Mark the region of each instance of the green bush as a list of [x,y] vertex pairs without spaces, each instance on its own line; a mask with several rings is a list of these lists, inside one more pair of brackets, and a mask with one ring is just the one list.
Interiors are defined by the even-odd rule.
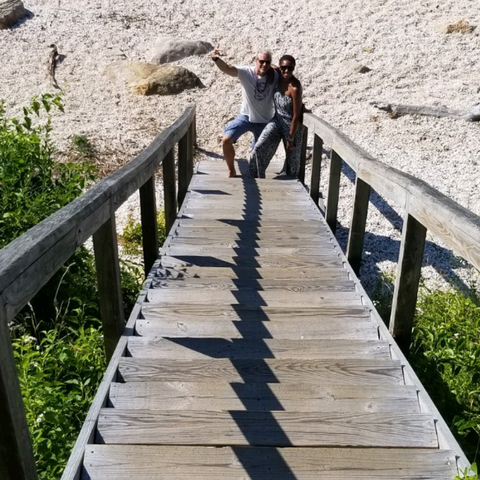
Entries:
[[474,292],[466,295],[457,290],[445,292],[422,289],[418,302],[413,334],[413,341],[409,360],[452,430],[458,438],[466,454],[474,461],[477,456],[480,438],[480,301]]
[[4,104],[0,102],[0,249],[8,243],[42,220],[80,195],[88,183],[95,179],[95,169],[87,164],[80,165],[72,163],[66,164],[55,162],[53,158],[54,148],[50,138],[51,124],[50,111],[54,108],[63,111],[60,95],[45,94],[39,98],[33,98],[30,107],[23,107],[23,116],[20,120],[16,118],[8,118],[5,113]]
[[[142,252],[142,243],[143,239],[141,222],[136,222],[132,216],[129,216],[127,225],[125,227],[123,233],[119,236],[119,240],[126,254],[134,256],[140,255]],[[164,211],[163,210],[157,213],[158,240],[160,247],[164,243],[166,238],[165,217]]]

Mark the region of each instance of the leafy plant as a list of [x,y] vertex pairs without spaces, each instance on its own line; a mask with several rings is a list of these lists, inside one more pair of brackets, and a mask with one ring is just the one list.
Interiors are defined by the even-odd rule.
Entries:
[[71,139],[72,146],[76,153],[82,157],[90,159],[94,157],[94,148],[90,140],[84,135],[74,135]]
[[[142,252],[142,241],[143,237],[142,232],[142,227],[140,222],[136,222],[132,216],[129,216],[127,224],[124,229],[122,235],[119,236],[120,243],[123,247],[124,251],[127,255],[140,255]],[[166,238],[165,217],[164,211],[163,210],[157,213],[158,241],[162,246]]]
[[95,169],[87,164],[82,165],[71,163],[64,165],[53,160],[54,148],[50,138],[51,124],[50,112],[53,108],[63,111],[60,95],[45,94],[40,97],[34,97],[29,106],[23,108],[23,118],[8,118],[5,113],[4,103],[0,103],[0,249],[37,223],[68,203],[81,194],[84,189],[95,177]]
[[478,469],[476,463],[471,464],[471,468],[467,468],[463,471],[461,476],[457,476],[452,480],[479,480],[478,471]]
[[417,308],[410,359],[412,365],[434,400],[437,406],[469,457],[474,461],[478,452],[480,436],[480,301],[474,290],[468,295],[456,290],[445,292],[422,289]]

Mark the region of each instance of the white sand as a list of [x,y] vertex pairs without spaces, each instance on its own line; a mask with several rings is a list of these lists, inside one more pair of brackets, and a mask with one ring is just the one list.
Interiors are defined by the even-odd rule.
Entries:
[[[96,0],[25,0],[25,6],[35,15],[10,30],[0,30],[0,98],[5,99],[8,113],[15,113],[34,95],[51,90],[46,73],[49,45],[55,43],[66,59],[57,67],[57,80],[65,90],[66,114],[54,116],[54,137],[60,150],[65,151],[72,135],[84,134],[91,139],[102,159],[124,163],[138,153],[190,103],[196,103],[199,147],[220,154],[219,138],[224,124],[237,113],[241,91],[235,80],[220,73],[208,57],[191,57],[177,63],[196,73],[207,87],[168,97],[142,97],[131,94],[126,87],[110,83],[104,73],[106,66],[123,55],[128,59],[148,60],[156,37],[168,35],[218,44],[227,54],[226,60],[235,64],[251,64],[256,51],[268,47],[276,60],[285,52],[297,57],[297,76],[303,81],[305,101],[314,113],[336,126],[376,158],[425,180],[475,213],[480,214],[478,181],[480,170],[480,125],[455,120],[408,116],[393,120],[368,104],[373,100],[465,108],[478,101],[480,88],[480,65],[479,56],[480,11],[477,0],[306,0],[294,2],[283,0],[189,0]],[[390,271],[397,254],[402,211],[391,210],[378,199],[370,210],[367,228],[372,234],[367,237],[363,279],[368,280],[378,269]],[[431,285],[437,285],[442,277],[458,274],[463,278],[470,278],[468,268],[459,269],[454,257],[442,247],[428,244],[425,274]],[[439,23],[463,19],[479,28],[470,34],[443,34],[436,29]],[[348,228],[352,186],[345,180],[340,204],[339,221]],[[372,69],[365,74],[354,73],[346,62],[356,60]],[[246,139],[240,145],[239,156],[248,156]]]

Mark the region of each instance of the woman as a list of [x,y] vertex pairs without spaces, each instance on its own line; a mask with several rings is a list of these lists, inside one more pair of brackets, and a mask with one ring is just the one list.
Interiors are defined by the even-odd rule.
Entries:
[[255,178],[265,178],[265,172],[282,139],[285,146],[286,157],[282,173],[289,176],[299,176],[301,145],[303,127],[301,123],[302,105],[302,87],[300,82],[293,74],[296,62],[292,55],[283,55],[279,61],[280,81],[274,93],[275,114],[273,118],[267,125],[260,136],[251,154],[249,169],[249,176]]

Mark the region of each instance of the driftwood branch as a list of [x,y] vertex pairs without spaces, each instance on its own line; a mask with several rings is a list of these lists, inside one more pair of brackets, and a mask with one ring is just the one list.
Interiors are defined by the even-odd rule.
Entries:
[[394,104],[382,102],[371,102],[372,105],[379,109],[390,113],[394,118],[402,115],[411,114],[439,117],[450,117],[456,119],[472,122],[476,121],[480,121],[480,103],[478,103],[466,110],[456,110],[445,107],[430,107],[426,106],[404,105]]
[[56,80],[55,75],[55,71],[58,59],[59,59],[59,54],[56,45],[53,44],[49,47],[53,49],[52,50],[49,55],[47,68],[51,83],[54,88],[60,88]]

